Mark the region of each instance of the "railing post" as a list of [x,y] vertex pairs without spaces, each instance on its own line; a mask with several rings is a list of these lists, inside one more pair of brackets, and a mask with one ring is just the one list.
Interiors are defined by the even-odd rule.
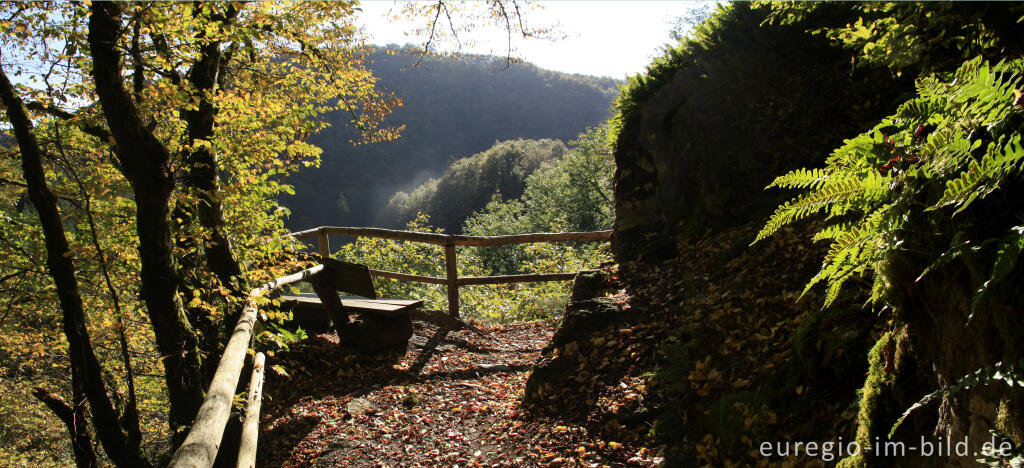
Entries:
[[330,251],[329,238],[327,233],[325,229],[321,227],[318,234],[318,250],[320,255],[326,258],[330,257]]
[[247,401],[245,418],[243,424],[240,447],[237,462],[237,468],[253,468],[255,464],[259,422],[259,415],[261,404],[261,398],[264,375],[264,369],[265,357],[263,353],[256,353],[254,360]]
[[452,240],[444,245],[445,251],[446,273],[447,294],[449,306],[449,313],[452,317],[459,318],[459,301],[457,263],[456,252],[456,246]]

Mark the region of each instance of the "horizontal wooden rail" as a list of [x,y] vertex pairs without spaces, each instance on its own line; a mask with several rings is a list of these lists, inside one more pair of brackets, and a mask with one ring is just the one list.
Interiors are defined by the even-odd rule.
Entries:
[[472,285],[499,284],[533,282],[562,281],[574,279],[577,273],[573,272],[567,273],[520,274],[514,275],[472,277],[461,277],[457,279],[458,286]]
[[479,246],[496,246],[529,243],[579,241],[601,241],[610,239],[612,231],[549,233],[532,233],[496,236],[477,236],[455,235],[395,230],[379,228],[357,227],[343,227],[324,226],[317,228],[291,233],[290,236],[299,239],[317,237],[323,234],[356,237],[368,237],[417,242],[436,245]]
[[444,278],[420,275],[402,273],[380,270],[370,269],[369,271],[372,276],[376,276],[396,279],[410,281],[434,284],[446,284],[447,280]]
[[249,294],[246,305],[223,352],[206,396],[182,445],[175,452],[168,466],[176,468],[206,468],[213,466],[230,413],[235,389],[239,380],[257,317],[256,298],[279,287],[308,279],[323,270],[323,265],[318,265],[294,274],[278,278],[253,289]]

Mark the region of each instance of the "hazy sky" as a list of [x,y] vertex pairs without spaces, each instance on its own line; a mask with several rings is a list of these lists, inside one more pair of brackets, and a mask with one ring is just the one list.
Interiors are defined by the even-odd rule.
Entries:
[[[549,26],[566,37],[560,41],[515,39],[512,54],[541,67],[566,72],[622,78],[642,71],[670,40],[671,20],[703,5],[697,1],[561,1],[541,1],[543,9],[529,11],[524,14],[529,26]],[[428,23],[429,19],[420,19],[418,23],[407,22],[397,23],[386,18],[386,14],[392,7],[399,8],[392,0],[363,0],[361,21],[374,44],[407,43],[423,44],[425,38],[405,34]],[[475,41],[476,45],[470,48],[463,47],[464,52],[504,55],[507,51],[508,37],[503,29],[477,27],[460,38]]]

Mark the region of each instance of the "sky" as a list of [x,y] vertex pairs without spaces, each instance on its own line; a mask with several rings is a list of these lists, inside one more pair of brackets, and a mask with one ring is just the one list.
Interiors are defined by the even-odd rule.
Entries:
[[[589,1],[560,0],[539,2],[543,8],[528,11],[523,15],[529,27],[549,27],[566,37],[555,40],[531,39],[516,39],[513,45],[513,55],[543,68],[569,73],[604,76],[620,79],[642,72],[671,40],[669,33],[672,26],[672,20],[709,3],[696,1]],[[370,42],[378,45],[411,43],[422,45],[426,37],[407,34],[429,23],[429,18],[420,18],[418,22],[397,22],[387,18],[387,12],[393,8],[397,11],[401,6],[390,0],[363,0],[359,22],[370,37]],[[460,40],[476,42],[472,47],[464,47],[461,51],[504,56],[508,49],[508,37],[503,29],[478,27],[460,34]]]

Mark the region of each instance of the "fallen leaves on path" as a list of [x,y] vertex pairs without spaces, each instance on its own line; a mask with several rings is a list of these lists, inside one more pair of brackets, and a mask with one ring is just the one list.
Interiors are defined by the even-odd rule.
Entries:
[[291,377],[271,376],[268,380],[266,410],[261,427],[258,459],[261,466],[305,467],[310,466],[448,466],[452,467],[513,466],[654,466],[655,458],[648,449],[626,442],[599,439],[583,425],[523,412],[520,401],[529,370],[552,335],[554,325],[550,320],[510,325],[482,326],[483,336],[464,331],[446,333],[431,325],[416,323],[416,332],[406,352],[380,358],[370,358],[343,353],[336,345],[337,335],[320,335],[298,350],[277,356],[291,372]]

